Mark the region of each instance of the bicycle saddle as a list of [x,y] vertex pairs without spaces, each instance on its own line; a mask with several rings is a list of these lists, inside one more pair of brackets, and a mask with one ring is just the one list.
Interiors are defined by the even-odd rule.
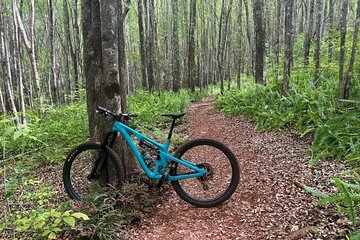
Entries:
[[168,117],[172,117],[170,118],[176,119],[181,117],[185,115],[187,113],[185,112],[177,114],[163,114],[160,116]]

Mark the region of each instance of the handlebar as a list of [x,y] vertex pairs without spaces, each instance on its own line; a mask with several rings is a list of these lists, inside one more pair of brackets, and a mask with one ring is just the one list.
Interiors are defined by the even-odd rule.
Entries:
[[105,118],[108,114],[109,115],[113,117],[118,121],[129,120],[133,117],[137,117],[139,115],[137,114],[130,114],[122,113],[116,114],[110,111],[103,107],[99,106],[98,106],[96,110],[96,113],[104,115]]

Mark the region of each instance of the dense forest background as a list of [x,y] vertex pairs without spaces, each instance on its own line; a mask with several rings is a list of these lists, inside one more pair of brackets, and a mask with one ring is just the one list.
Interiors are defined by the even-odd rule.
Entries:
[[[244,78],[253,76],[256,83],[264,84],[277,82],[285,93],[292,83],[289,79],[294,71],[302,70],[310,74],[301,76],[305,79],[312,73],[314,86],[318,86],[328,78],[337,79],[339,88],[339,98],[349,98],[352,78],[355,76],[352,91],[355,96],[357,92],[355,61],[358,28],[356,23],[357,9],[356,1],[250,1],[224,1],[197,2],[193,1],[124,1],[125,14],[123,23],[124,31],[125,70],[124,74],[127,92],[134,92],[138,89],[155,90],[170,90],[178,91],[179,87],[201,88],[209,84],[221,83],[221,92],[231,88],[231,79],[235,81],[239,89]],[[85,87],[82,50],[84,45],[82,34],[81,12],[82,2],[52,1],[1,1],[1,77],[0,104],[2,112],[19,113],[19,121],[26,123],[25,107],[34,108],[38,103],[53,104],[73,101]],[[227,87],[223,87],[225,82],[229,83]]]
[[[358,33],[360,21],[360,1],[340,0],[280,0],[272,1],[250,0],[188,0],[180,1],[122,0],[113,2],[114,15],[109,14],[108,23],[112,23],[115,29],[119,74],[123,109],[143,114],[141,120],[149,122],[152,134],[160,135],[159,122],[153,117],[165,111],[182,111],[190,102],[207,95],[218,95],[215,106],[227,114],[241,114],[254,120],[259,129],[268,130],[290,129],[302,137],[308,137],[313,141],[309,153],[311,165],[328,158],[347,161],[351,168],[344,178],[341,174],[333,182],[339,193],[333,197],[304,185],[304,189],[323,199],[323,203],[334,203],[347,214],[356,231],[360,188],[359,183],[358,166],[360,159],[360,77]],[[89,137],[85,91],[91,84],[88,76],[92,74],[91,60],[102,56],[93,39],[110,29],[104,29],[104,18],[96,15],[105,13],[100,11],[101,1],[57,0],[38,1],[4,0],[0,4],[0,138],[2,146],[0,173],[9,172],[9,176],[2,180],[6,187],[3,194],[14,203],[18,200],[15,193],[25,191],[20,185],[29,179],[19,178],[19,172],[32,172],[33,165],[23,163],[24,158],[31,159],[31,164],[59,163],[63,156],[63,152]],[[27,199],[49,199],[51,190],[40,183],[33,187],[42,189],[38,194]],[[42,202],[35,213],[31,211],[18,218],[34,217],[23,231],[34,225],[34,220],[47,202]],[[11,221],[3,221],[0,229],[8,227]],[[5,212],[15,214],[15,204]],[[58,232],[52,228],[46,235]],[[20,222],[17,227],[25,227],[24,222]],[[109,40],[103,37],[102,42]]]

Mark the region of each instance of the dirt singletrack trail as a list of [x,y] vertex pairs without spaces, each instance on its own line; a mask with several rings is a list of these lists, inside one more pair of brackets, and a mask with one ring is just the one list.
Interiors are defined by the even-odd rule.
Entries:
[[[264,239],[333,239],[320,234],[332,230],[319,227],[319,223],[328,218],[326,211],[319,210],[314,204],[315,199],[294,185],[293,180],[311,179],[312,173],[304,154],[304,150],[308,148],[308,144],[287,133],[270,133],[256,131],[254,124],[240,117],[230,117],[213,108],[214,98],[207,98],[192,105],[188,110],[188,124],[187,133],[191,139],[200,138],[209,138],[218,140],[228,146],[235,154],[240,166],[240,181],[237,189],[230,199],[218,207],[205,209],[193,207],[180,199],[172,188],[165,199],[156,208],[153,213],[142,220],[136,228],[131,231],[129,239],[243,239],[247,240]],[[316,184],[315,179],[305,182]],[[316,231],[312,226],[318,226]]]

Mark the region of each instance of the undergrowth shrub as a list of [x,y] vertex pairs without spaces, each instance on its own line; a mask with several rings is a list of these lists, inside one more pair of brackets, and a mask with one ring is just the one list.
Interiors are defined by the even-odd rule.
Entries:
[[360,109],[352,109],[354,110],[349,110],[328,120],[325,122],[318,125],[316,130],[315,137],[312,147],[316,157],[310,161],[315,164],[318,160],[323,159],[330,157],[334,157],[339,158],[346,156],[351,162],[355,162],[360,163]]
[[0,213],[0,239],[54,239],[61,235],[66,231],[70,231],[79,225],[79,222],[90,220],[87,215],[78,211],[75,213],[67,203],[61,204],[57,206],[50,202],[51,198],[56,197],[51,186],[32,175],[30,167],[20,163],[11,167],[7,166],[0,170],[10,176],[1,184],[2,186],[0,193],[6,198],[6,209]]
[[345,156],[353,161],[359,161],[360,121],[360,113],[357,101],[338,102],[337,97],[337,90],[332,87],[335,82],[331,84],[329,80],[316,88],[308,81],[303,84],[297,85],[293,85],[285,97],[278,91],[279,87],[275,84],[267,86],[255,84],[249,84],[240,91],[234,91],[218,97],[215,106],[227,114],[241,114],[255,121],[257,129],[270,130],[278,130],[284,128],[294,128],[301,137],[311,133],[315,137],[312,148],[314,156],[311,163],[315,164],[318,160],[330,157],[335,157],[339,158]]
[[[334,195],[329,195],[309,186],[305,186],[304,189],[308,192],[315,196],[320,198],[317,204],[320,206],[326,206],[331,204],[336,206],[340,212],[344,213],[348,218],[351,222],[354,229],[357,229],[358,225],[358,219],[360,203],[360,177],[355,177],[349,181],[345,181],[338,178],[335,178],[331,181],[338,191]],[[358,239],[360,235],[360,231],[354,233],[348,238],[353,240]]]

